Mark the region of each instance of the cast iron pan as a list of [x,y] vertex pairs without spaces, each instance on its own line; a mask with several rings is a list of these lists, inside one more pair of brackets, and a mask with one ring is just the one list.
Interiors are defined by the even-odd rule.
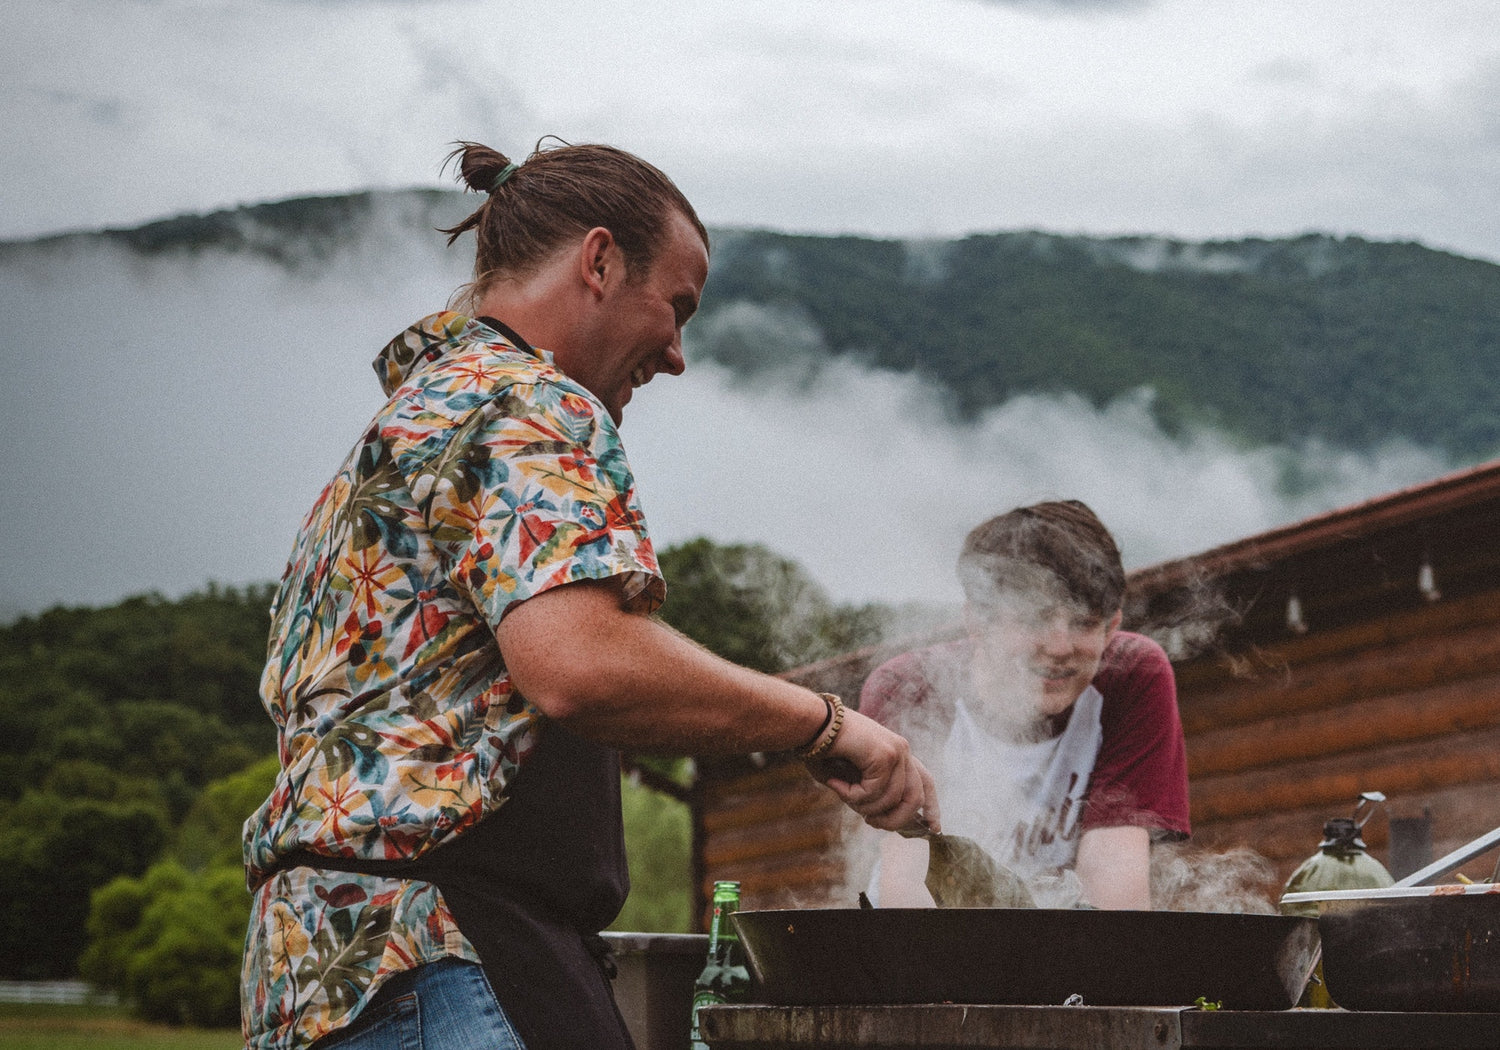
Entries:
[[1381,900],[1344,900],[1323,902],[1319,920],[1324,956],[1324,974],[1332,1000],[1345,1009],[1420,1011],[1500,1011],[1500,889],[1495,891],[1462,895],[1438,895]]
[[1200,996],[1234,1010],[1279,1010],[1294,1007],[1318,958],[1317,918],[1254,914],[990,908],[913,909],[880,908],[741,911],[733,916],[764,1002],[776,1005],[943,1003],[1058,1005],[1078,994],[1086,1005],[1189,1006]]

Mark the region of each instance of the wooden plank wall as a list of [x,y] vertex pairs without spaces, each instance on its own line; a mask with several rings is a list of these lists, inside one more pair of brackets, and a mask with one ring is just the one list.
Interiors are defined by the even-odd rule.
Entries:
[[[1491,589],[1379,616],[1371,620],[1260,646],[1249,675],[1246,660],[1207,659],[1178,665],[1179,700],[1187,739],[1195,846],[1211,851],[1248,845],[1272,862],[1278,886],[1316,847],[1326,818],[1349,815],[1360,792],[1378,789],[1390,800],[1365,826],[1365,838],[1376,858],[1388,863],[1389,818],[1430,816],[1436,857],[1500,825],[1500,590]],[[698,790],[700,873],[705,896],[716,878],[739,878],[747,908],[849,906],[839,842],[853,823],[830,793],[811,781],[796,762],[724,763],[700,779]],[[806,684],[857,696],[857,684],[889,651],[860,653],[796,674]],[[1496,859],[1490,854],[1463,869],[1476,881],[1492,874]]]
[[811,779],[800,763],[782,761],[759,768],[750,767],[706,783],[702,792],[703,848],[703,900],[711,899],[712,882],[720,878],[741,880],[742,906],[749,908],[816,907],[853,904],[835,899],[844,876],[841,842],[845,827],[844,808],[832,793]]
[[[1282,880],[1315,849],[1325,818],[1349,815],[1360,791],[1383,791],[1389,802],[1365,827],[1365,839],[1378,859],[1388,862],[1389,818],[1431,816],[1434,854],[1439,856],[1500,824],[1500,593],[1489,591],[1408,609],[1332,631],[1290,639],[1262,649],[1257,673],[1236,679],[1222,659],[1178,666],[1179,700],[1187,741],[1195,843],[1213,848],[1247,843],[1274,863]],[[1491,857],[1464,870],[1475,879],[1490,875],[1496,861]]]

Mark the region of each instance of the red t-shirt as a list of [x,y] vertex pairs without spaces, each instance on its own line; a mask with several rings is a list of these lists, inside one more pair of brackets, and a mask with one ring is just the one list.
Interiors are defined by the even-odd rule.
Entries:
[[[1171,663],[1159,644],[1142,635],[1120,631],[1109,642],[1092,683],[1103,696],[1101,715],[1102,741],[1090,778],[1080,827],[1144,826],[1175,840],[1188,837],[1190,830],[1185,748]],[[862,688],[859,711],[909,737],[919,757],[942,745],[952,724],[953,700],[935,668],[966,667],[971,649],[966,639],[903,654],[876,668]],[[1058,717],[1057,732],[1062,729],[1071,710]]]

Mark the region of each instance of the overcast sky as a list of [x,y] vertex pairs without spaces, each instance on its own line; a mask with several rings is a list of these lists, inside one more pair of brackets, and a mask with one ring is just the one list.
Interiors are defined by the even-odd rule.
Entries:
[[169,214],[310,193],[436,183],[448,142],[467,137],[522,154],[543,134],[616,143],[655,161],[678,180],[710,223],[906,235],[1033,227],[1064,232],[1157,232],[1193,238],[1323,231],[1405,239],[1500,260],[1500,19],[1491,0],[925,0],[591,3],[539,0],[21,0],[0,12],[0,102],[6,145],[0,160],[0,237],[139,222]]
[[[1419,241],[1500,262],[1500,25],[1493,2],[1382,0],[995,0],[570,3],[552,0],[19,0],[0,9],[0,240],[116,225],[298,195],[437,184],[450,142],[468,137],[522,157],[543,134],[615,143],[655,161],[678,181],[709,224],[909,236],[1032,228],[1093,234],[1158,233],[1194,239],[1323,231]],[[131,593],[268,579],[278,573],[297,520],[376,404],[367,359],[398,328],[440,304],[459,276],[414,239],[378,239],[357,255],[297,274],[243,258],[137,260],[101,247],[97,260],[44,251],[0,274],[3,472],[0,617],[57,602],[104,603]],[[683,380],[654,385],[634,403],[624,432],[658,539],[760,540],[800,560],[841,599],[952,598],[951,557],[964,530],[989,512],[1054,495],[1088,498],[1118,531],[1132,565],[1191,552],[1430,477],[1451,465],[1421,449],[1315,450],[1308,467],[1325,483],[1291,501],[1277,492],[1278,450],[1244,448],[1207,433],[1179,443],[1159,433],[1137,399],[1096,410],[1074,399],[1018,399],[968,428],[947,428],[931,393],[907,379],[835,368],[810,387],[747,389],[710,366],[695,366]]]

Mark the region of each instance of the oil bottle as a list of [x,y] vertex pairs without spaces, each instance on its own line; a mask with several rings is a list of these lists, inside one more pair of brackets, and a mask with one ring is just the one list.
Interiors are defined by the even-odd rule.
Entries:
[[[1330,818],[1324,825],[1323,839],[1316,853],[1301,864],[1288,880],[1282,894],[1329,890],[1343,890],[1388,887],[1395,881],[1385,867],[1368,853],[1360,832],[1373,813],[1375,804],[1385,802],[1385,796],[1379,792],[1367,792],[1360,795],[1351,818]],[[1323,1008],[1334,1007],[1322,978],[1321,961],[1299,1005]],[[1317,903],[1281,904],[1282,914],[1317,917]]]

